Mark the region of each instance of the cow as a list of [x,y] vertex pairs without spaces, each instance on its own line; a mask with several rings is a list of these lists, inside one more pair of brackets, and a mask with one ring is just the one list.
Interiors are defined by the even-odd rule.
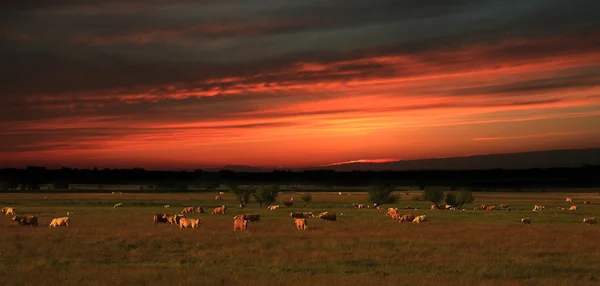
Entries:
[[165,209],[170,208],[170,205],[165,205],[163,206]]
[[279,208],[279,205],[275,205],[273,206],[269,206],[267,207],[269,211],[279,210],[280,206]]
[[241,230],[239,231],[247,230],[247,228],[248,220],[236,219],[234,221],[234,225],[233,227],[234,231]]
[[588,224],[588,226],[594,224],[596,224],[596,220],[595,217],[585,217],[583,220],[584,223]]
[[301,212],[292,212],[291,211],[290,216],[295,219],[298,218],[304,218],[304,214]]
[[[353,208],[358,208],[358,204],[352,204]],[[341,193],[340,194],[341,196]]]
[[400,219],[399,222],[411,222],[415,219],[414,215],[410,214],[405,214],[407,215],[403,215]]
[[249,215],[247,214],[240,214],[235,216],[234,215],[233,220],[239,219],[244,220],[249,220]]
[[222,200],[221,195],[216,195],[214,199],[215,201],[219,201]]
[[295,223],[298,230],[307,230],[308,228],[306,223],[306,219],[304,218],[294,218]]
[[311,212],[303,212],[304,218],[315,218],[315,215]]
[[11,207],[7,207],[5,208],[4,208],[3,212],[7,215],[14,215],[12,216],[16,215],[15,208]]
[[480,207],[481,210],[485,210],[487,207],[488,206],[484,204],[483,203]]
[[499,207],[499,209],[509,209],[510,206],[507,204],[500,204]]
[[452,205],[446,204],[445,207],[446,210],[452,209]]
[[540,211],[546,208],[544,207],[546,206],[539,205],[534,205],[533,211]]
[[65,226],[69,227],[70,218],[68,217],[62,217],[60,218],[54,218],[51,222],[49,226],[50,227]]
[[202,206],[198,206],[196,210],[197,213],[205,213],[205,212]]
[[438,206],[434,204],[432,205],[431,205],[430,209],[433,210],[439,209],[438,208]]
[[316,217],[319,218],[320,218],[325,221],[336,221],[336,215],[335,213],[323,212]]
[[402,207],[405,209],[412,209],[412,207],[407,205],[408,206]]
[[529,217],[525,217],[527,218],[522,218],[521,221],[522,224],[531,224],[531,218]]
[[168,223],[167,215],[163,213],[156,213],[158,214],[154,214],[153,219],[154,224],[161,223]]
[[569,207],[569,211],[573,211],[577,210],[577,206],[574,205],[574,206]]
[[574,203],[572,197],[566,197],[565,202],[568,203]]
[[386,211],[386,216],[389,216],[387,215],[391,216],[395,214],[397,215],[399,211],[399,209],[397,208],[388,208],[387,213]]
[[165,215],[165,217],[168,223],[170,224],[174,224],[179,225],[179,223],[180,219],[185,217],[184,215],[178,214],[176,215]]
[[284,205],[289,207],[293,206],[294,197],[291,197],[289,202],[284,202]]
[[248,221],[251,222],[259,222],[260,220],[260,214],[249,214],[248,217]]
[[200,219],[195,219],[182,217],[179,221],[179,225],[180,229],[185,228],[197,228],[199,225]]
[[357,207],[359,209],[366,209],[368,206],[364,204],[358,204]]
[[400,215],[397,213],[395,213],[391,215],[392,220],[398,220],[400,219]]
[[223,195],[225,193],[223,192],[219,192],[220,195]]
[[561,211],[565,211],[565,208],[563,207],[558,207],[558,210]]
[[191,207],[185,207],[182,211],[181,213],[185,214],[186,213],[194,213],[194,208],[193,206]]
[[115,204],[113,208],[122,208],[123,206],[123,204],[122,203],[118,203],[116,204]]
[[494,206],[487,206],[486,209],[488,211],[492,211],[496,209],[496,207]]
[[14,216],[12,219],[12,220],[17,222],[21,225],[31,225],[37,227],[38,225],[38,217],[34,216]]
[[413,221],[413,223],[419,223],[426,222],[428,221],[426,215],[422,215],[415,217]]
[[223,206],[215,208],[212,212],[213,216],[215,214],[226,214],[226,207],[224,204]]
[[586,200],[584,200],[583,203],[586,204],[590,204],[590,201]]

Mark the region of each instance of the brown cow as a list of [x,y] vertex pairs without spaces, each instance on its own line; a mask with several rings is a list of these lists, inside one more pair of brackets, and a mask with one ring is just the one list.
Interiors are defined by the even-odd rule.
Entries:
[[509,205],[507,204],[500,204],[499,207],[501,209],[508,209],[509,207]]
[[400,215],[397,213],[395,213],[391,215],[392,220],[398,220],[400,219]]
[[179,223],[180,219],[185,217],[184,215],[178,214],[176,215],[166,215],[167,222],[171,224],[174,224],[179,225]]
[[426,216],[427,215],[421,215],[414,218],[413,223],[416,223],[427,222],[428,220]]
[[292,217],[295,219],[296,218],[304,218],[304,213],[302,212],[291,212],[290,215]]
[[182,211],[181,213],[185,214],[186,213],[194,213],[194,209],[196,208],[193,207],[185,207]]
[[186,218],[184,217],[179,220],[179,225],[180,229],[183,228],[197,228],[199,225],[200,219],[198,219]]
[[590,201],[586,200],[585,199],[583,203],[586,204],[590,204]]
[[573,211],[577,210],[577,206],[571,206],[569,209],[569,211]]
[[11,207],[5,207],[0,213],[4,212],[7,215],[14,215],[12,216],[16,215],[15,210],[15,208]]
[[387,213],[386,211],[386,216],[393,216],[395,214],[397,215],[399,211],[399,209],[397,208],[388,208]]
[[401,217],[399,222],[411,222],[415,219],[414,215],[410,214],[406,214]]
[[49,226],[50,227],[65,226],[69,227],[70,218],[68,217],[62,217],[60,218],[54,218],[51,222]]
[[241,230],[239,231],[247,230],[248,220],[236,219],[234,221],[234,228],[233,226],[234,231]]
[[279,205],[275,205],[273,206],[269,206],[267,207],[269,211],[279,210],[280,206]]
[[315,218],[315,215],[311,212],[303,212],[304,218]]
[[113,208],[122,208],[123,206],[123,204],[122,203],[118,203],[116,204],[115,204]]
[[558,210],[561,211],[565,211],[565,208],[563,207],[558,207]]
[[320,218],[325,221],[336,221],[336,215],[335,213],[323,212],[316,217],[319,218]]
[[594,224],[596,224],[596,220],[595,217],[585,217],[583,220],[584,223],[588,224],[588,226]]
[[222,200],[221,195],[216,195],[214,200],[217,201],[218,201]]
[[439,209],[438,208],[438,206],[434,204],[432,205],[431,205],[430,209],[433,210]]
[[539,205],[534,205],[533,211],[541,211],[545,209],[545,206]]
[[26,216],[28,217],[22,216],[15,216],[11,219],[14,221],[16,221],[21,225],[32,225],[36,227],[38,226],[38,218],[35,216]]
[[450,209],[452,209],[452,205],[446,204],[444,208],[447,210]]
[[215,214],[226,214],[226,208],[227,208],[224,204],[223,206],[215,208],[212,212],[213,216]]
[[156,213],[158,214],[154,214],[153,219],[154,224],[161,223],[168,223],[167,215],[163,213]]
[[197,213],[205,213],[205,212],[202,206],[198,206],[196,210]]
[[295,223],[298,230],[307,230],[308,228],[306,223],[306,219],[304,218],[294,218]]
[[568,203],[574,203],[572,197],[566,197],[565,202]]
[[525,217],[527,218],[522,218],[521,221],[522,224],[531,224],[531,218],[529,217]]
[[486,209],[488,211],[492,211],[496,209],[496,207],[494,206],[487,206]]

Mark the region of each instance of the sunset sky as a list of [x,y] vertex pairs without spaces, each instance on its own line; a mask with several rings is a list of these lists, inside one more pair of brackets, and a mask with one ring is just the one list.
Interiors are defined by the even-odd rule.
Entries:
[[92,1],[12,1],[0,8],[0,167],[23,167],[29,165],[84,167],[143,167],[149,169],[195,168],[237,165],[292,167],[327,165],[351,161],[382,161],[558,149],[600,147],[600,1],[547,0],[369,1],[362,0],[158,1]]

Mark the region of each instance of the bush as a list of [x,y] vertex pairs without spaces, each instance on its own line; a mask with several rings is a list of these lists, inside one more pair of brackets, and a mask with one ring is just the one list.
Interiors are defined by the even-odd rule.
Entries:
[[413,196],[411,197],[412,201],[424,201],[423,195],[415,195],[417,196]]
[[263,205],[268,206],[274,202],[275,202],[278,195],[279,195],[279,191],[280,189],[278,185],[273,185],[269,186],[261,186],[254,194],[255,201],[262,207]]
[[312,201],[312,195],[309,193],[305,193],[300,197],[303,202],[304,200],[305,205],[304,206],[305,208],[308,204],[308,203]]
[[251,195],[255,193],[255,190],[252,188],[240,188],[238,184],[234,182],[229,182],[224,185],[235,195],[236,199],[240,202],[240,207],[245,207],[246,205],[249,201]]
[[384,204],[388,204],[396,202],[399,198],[393,194],[395,186],[388,184],[381,184],[379,185],[374,185],[369,188],[368,193],[368,199],[371,203],[375,203],[379,205]]
[[437,205],[442,200],[444,196],[443,191],[439,190],[428,189],[423,191],[423,196],[424,200],[426,200],[432,202],[432,203]]
[[461,202],[468,203],[472,203],[474,202],[474,198],[472,193],[473,192],[464,190],[456,193],[456,201]]

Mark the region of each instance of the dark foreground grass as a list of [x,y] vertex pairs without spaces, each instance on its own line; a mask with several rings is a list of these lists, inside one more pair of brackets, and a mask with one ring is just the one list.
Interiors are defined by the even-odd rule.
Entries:
[[[314,193],[315,202],[306,208],[296,207],[270,212],[253,204],[245,210],[231,207],[228,215],[193,214],[204,219],[199,229],[179,229],[171,225],[152,225],[152,213],[165,211],[162,205],[171,204],[170,213],[179,212],[183,206],[215,206],[221,203],[210,200],[215,194],[51,194],[0,194],[1,205],[15,206],[19,215],[37,214],[42,224],[37,228],[15,225],[8,216],[0,216],[0,285],[352,285],[381,285],[385,284],[414,285],[600,285],[600,226],[585,226],[580,219],[600,212],[600,198],[595,194],[586,194],[592,205],[581,205],[577,212],[558,212],[556,206],[566,206],[563,194],[503,194],[489,193],[476,196],[478,203],[498,204],[510,203],[516,211],[472,211],[473,205],[466,206],[467,211],[430,211],[426,202],[400,201],[397,206],[409,205],[420,210],[403,211],[415,214],[427,214],[432,223],[420,224],[400,224],[391,220],[380,210],[357,210],[350,207],[352,203],[364,202],[364,194],[340,195]],[[314,218],[308,221],[309,231],[297,231],[289,214],[290,210],[333,211],[338,214],[338,222],[324,222]],[[259,212],[262,216],[261,222],[251,224],[247,232],[233,233],[232,216],[242,212]],[[51,229],[47,227],[52,217],[65,215],[67,211],[72,212],[72,227]],[[547,211],[536,213],[531,211],[531,201],[547,205]],[[533,225],[520,225],[517,220],[527,215],[533,218]],[[226,193],[224,203],[230,206],[238,205]],[[124,209],[112,209],[115,202],[124,202]],[[288,193],[280,198],[284,202],[290,197]]]

